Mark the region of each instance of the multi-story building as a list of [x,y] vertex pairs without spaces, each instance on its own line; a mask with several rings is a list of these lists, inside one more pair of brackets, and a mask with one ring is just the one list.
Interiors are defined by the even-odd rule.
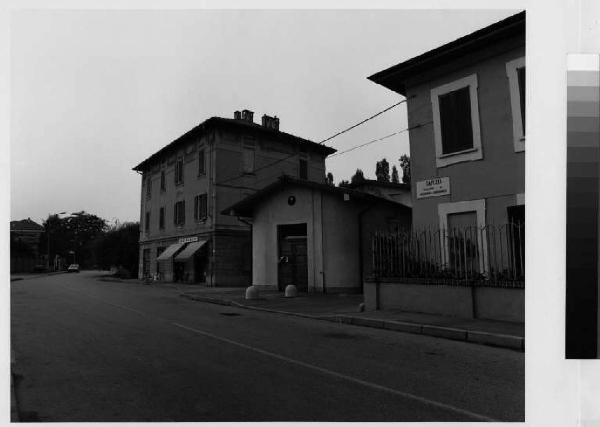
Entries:
[[436,245],[427,261],[439,265],[446,273],[459,274],[463,282],[477,276],[496,281],[522,281],[524,272],[525,104],[525,11],[372,75],[369,79],[406,97],[410,143],[413,223],[413,231],[432,230],[430,242]]
[[139,276],[159,275],[161,280],[205,283],[209,286],[247,286],[251,284],[251,269],[252,261],[250,225],[234,217],[222,214],[222,210],[271,183],[282,175],[290,175],[303,180],[323,182],[325,178],[325,157],[336,151],[329,147],[280,131],[278,118],[263,115],[261,125],[254,123],[251,110],[235,111],[234,119],[211,117],[161,149],[133,168],[142,175],[140,214],[140,255]]
[[369,79],[406,97],[410,143],[413,208],[413,227],[420,228],[434,224],[447,228],[450,215],[462,212],[475,212],[478,225],[505,223],[515,218],[524,219],[525,86],[525,13],[523,12],[428,52],[372,75]]

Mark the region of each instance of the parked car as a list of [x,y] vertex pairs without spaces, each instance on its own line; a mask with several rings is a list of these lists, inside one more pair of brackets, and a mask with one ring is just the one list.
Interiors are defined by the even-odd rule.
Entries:
[[74,272],[78,273],[80,272],[79,265],[80,264],[70,264],[67,270],[68,273]]

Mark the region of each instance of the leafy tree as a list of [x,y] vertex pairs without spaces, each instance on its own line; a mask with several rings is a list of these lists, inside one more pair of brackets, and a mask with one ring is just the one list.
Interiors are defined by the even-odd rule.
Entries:
[[407,154],[403,154],[399,160],[400,160],[400,167],[402,168],[403,172],[402,182],[406,184],[410,184],[411,179],[410,158]]
[[385,158],[376,163],[376,173],[375,171],[377,181],[384,182],[390,182],[390,179],[389,164]]
[[346,180],[342,180],[339,184],[338,186],[341,187],[349,187],[350,185],[350,181]]
[[330,172],[328,172],[326,176],[326,184],[331,185],[329,186],[334,186],[334,178],[332,173]]
[[355,173],[351,178],[351,184],[358,184],[365,181],[365,179],[363,171],[361,169],[357,169]]
[[394,183],[399,183],[399,178],[398,171],[395,165],[392,167],[391,182]]
[[92,242],[101,235],[106,228],[106,221],[98,216],[81,211],[74,213],[67,217],[62,218],[57,214],[49,215],[47,219],[43,222],[44,231],[40,237],[40,247],[46,248],[51,260],[57,255],[65,258],[69,262],[77,262],[84,268],[93,266],[95,256]]
[[122,267],[128,270],[131,276],[135,277],[137,274],[139,258],[139,245],[138,243],[140,230],[139,223],[135,222],[125,222],[127,223],[117,224],[104,232],[95,245],[95,249],[99,266],[104,269],[108,270],[111,266]]

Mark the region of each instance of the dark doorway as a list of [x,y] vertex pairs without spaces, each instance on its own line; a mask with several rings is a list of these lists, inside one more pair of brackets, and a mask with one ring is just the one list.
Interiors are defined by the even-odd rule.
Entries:
[[278,287],[280,291],[283,291],[287,285],[293,284],[297,287],[298,291],[306,292],[308,287],[307,245],[307,229],[306,222],[302,224],[278,225],[278,232],[279,260],[278,267]]
[[142,271],[143,277],[148,277],[150,274],[150,249],[143,249],[142,260]]

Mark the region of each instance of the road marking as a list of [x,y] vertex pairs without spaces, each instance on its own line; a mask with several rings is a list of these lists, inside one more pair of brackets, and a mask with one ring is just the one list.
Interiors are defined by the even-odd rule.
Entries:
[[456,407],[452,405],[442,403],[419,396],[356,378],[314,365],[294,359],[275,353],[235,341],[216,335],[177,323],[173,322],[171,324],[179,328],[207,337],[265,355],[270,357],[313,370],[351,382],[355,383],[381,391],[387,392],[404,398],[413,400],[442,409],[468,416],[478,421],[483,421],[490,422],[499,421],[489,417]]

